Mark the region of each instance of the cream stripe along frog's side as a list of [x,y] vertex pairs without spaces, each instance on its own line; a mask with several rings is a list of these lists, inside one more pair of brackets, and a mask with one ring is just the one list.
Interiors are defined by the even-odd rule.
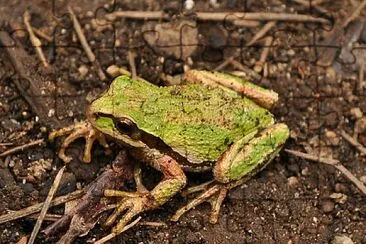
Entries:
[[[90,161],[90,153],[93,142],[96,138],[106,147],[105,135],[125,147],[132,156],[162,172],[164,178],[150,191],[140,190],[135,193],[110,190],[105,191],[106,196],[123,196],[113,215],[106,221],[111,225],[120,214],[124,214],[112,231],[116,234],[120,233],[125,225],[137,214],[160,206],[185,187],[187,179],[184,173],[185,170],[197,171],[212,170],[215,181],[188,189],[187,192],[203,191],[204,192],[187,205],[178,210],[172,219],[176,221],[184,213],[205,200],[213,200],[210,222],[216,223],[220,207],[229,189],[241,184],[249,177],[263,168],[279,151],[289,136],[289,128],[284,124],[275,122],[272,114],[268,111],[278,100],[277,94],[231,75],[218,72],[191,70],[184,74],[185,84],[178,86],[159,87],[143,80],[134,80],[126,76],[117,77],[111,84],[109,89],[91,104],[88,110],[88,121],[51,133],[50,139],[70,133],[61,146],[59,156],[66,162],[71,161],[64,151],[74,139],[81,137],[87,138],[86,148],[84,152],[84,161]],[[141,185],[137,189],[145,189]]]

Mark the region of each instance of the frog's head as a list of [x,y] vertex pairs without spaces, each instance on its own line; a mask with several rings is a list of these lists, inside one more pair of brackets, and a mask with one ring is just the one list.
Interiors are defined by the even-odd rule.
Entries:
[[131,102],[131,98],[136,97],[136,92],[137,92],[132,83],[135,82],[141,82],[133,80],[127,76],[121,76],[114,79],[107,91],[103,93],[100,97],[93,101],[89,107],[87,115],[89,121],[93,126],[96,129],[102,133],[108,135],[126,146],[139,147],[145,146],[143,142],[139,140],[139,131],[134,120],[131,116],[130,112],[133,111],[133,102]]

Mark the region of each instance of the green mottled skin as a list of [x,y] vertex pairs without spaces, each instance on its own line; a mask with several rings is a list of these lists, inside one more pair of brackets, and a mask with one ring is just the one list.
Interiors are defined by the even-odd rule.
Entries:
[[[101,113],[116,118],[122,118],[126,117],[134,121],[139,129],[161,139],[174,150],[186,158],[192,163],[199,163],[205,161],[214,161],[234,142],[253,131],[265,128],[274,123],[272,114],[249,99],[242,97],[236,93],[226,89],[216,88],[211,88],[198,84],[189,84],[180,86],[158,87],[142,80],[133,80],[126,76],[120,76],[114,80],[108,91],[93,103],[90,108],[90,113]],[[97,128],[102,131],[114,128],[112,120],[105,117],[96,120]]]

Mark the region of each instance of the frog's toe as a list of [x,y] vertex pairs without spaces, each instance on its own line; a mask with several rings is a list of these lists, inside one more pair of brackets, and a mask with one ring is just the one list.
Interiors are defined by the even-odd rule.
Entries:
[[195,192],[204,190],[204,192],[186,205],[182,207],[175,213],[171,219],[173,221],[178,221],[181,216],[188,211],[193,208],[194,208],[203,202],[206,201],[210,203],[212,208],[211,213],[210,219],[210,223],[216,223],[218,219],[219,213],[222,203],[226,196],[229,188],[227,185],[220,184],[216,184],[212,185],[212,181],[201,185],[190,188],[187,191],[189,194]]

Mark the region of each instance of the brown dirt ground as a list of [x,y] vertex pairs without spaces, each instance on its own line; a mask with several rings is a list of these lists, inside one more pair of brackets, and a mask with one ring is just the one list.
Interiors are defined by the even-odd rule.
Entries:
[[[137,226],[118,236],[112,243],[315,243],[328,243],[336,234],[345,234],[356,243],[366,243],[366,211],[365,196],[339,172],[329,166],[304,160],[283,152],[266,168],[243,186],[232,190],[223,205],[218,223],[213,225],[208,222],[209,204],[204,204],[189,212],[176,223],[168,222],[169,217],[188,199],[178,196],[157,210],[143,214],[143,220],[166,222],[168,227],[155,227]],[[356,149],[340,137],[341,129],[352,133],[356,120],[351,116],[350,109],[357,107],[366,114],[366,92],[357,89],[357,79],[353,77],[336,79],[328,70],[314,65],[317,56],[316,49],[312,45],[315,36],[326,36],[326,31],[309,24],[278,23],[271,33],[275,41],[267,61],[273,69],[266,78],[257,83],[279,93],[280,101],[273,112],[279,120],[288,124],[292,131],[292,136],[285,147],[290,149],[303,151],[311,146],[316,154],[339,159],[357,178],[366,175],[366,158],[358,153]],[[136,64],[138,75],[154,83],[160,84],[159,73],[174,75],[182,73],[185,63],[194,68],[213,69],[227,58],[241,50],[241,56],[236,59],[252,69],[263,48],[259,46],[240,48],[241,43],[248,41],[260,28],[237,28],[224,23],[198,23],[200,36],[197,40],[198,47],[191,56],[192,62],[165,56],[163,48],[151,48],[143,39],[142,27],[144,21],[129,20],[115,22],[111,29],[97,31],[89,25],[94,13],[104,15],[103,6],[112,10],[112,5],[106,1],[83,1],[71,3],[80,20],[87,37],[103,69],[113,64],[128,67],[127,52],[129,46],[137,52]],[[10,0],[0,5],[0,26],[6,30],[23,28],[21,16],[28,6],[32,13],[32,25],[47,32],[51,29],[51,22],[57,23],[55,34],[56,43],[44,47],[46,58],[50,60],[56,76],[54,83],[62,92],[57,99],[55,114],[64,126],[85,118],[86,96],[97,94],[106,88],[111,79],[100,81],[75,38],[65,8],[67,2],[55,0],[53,10],[51,1],[38,0],[28,1]],[[62,162],[54,155],[59,145],[50,143],[43,147],[36,147],[0,159],[1,166],[0,185],[0,213],[23,208],[44,200],[50,185]],[[0,142],[13,142],[20,145],[37,138],[46,137],[47,133],[42,132],[44,124],[38,122],[12,82],[9,60],[1,56],[0,81]],[[99,175],[114,156],[105,157],[101,148],[96,146],[92,164],[86,165],[76,160],[67,167],[68,177],[59,195],[73,191],[78,186],[85,186]],[[30,235],[36,220],[30,218],[23,218],[0,225],[0,243],[16,243],[23,235]],[[304,7],[285,1],[247,1],[247,8],[253,12],[266,10],[280,12],[288,12],[296,10],[300,13],[310,13]],[[160,1],[117,1],[124,10],[164,10],[179,13],[180,1],[164,4]],[[196,9],[203,11],[236,11],[246,9],[242,1],[220,1],[221,7],[216,9],[208,5],[208,1],[196,1]],[[40,178],[29,182],[29,165],[43,159],[50,159],[51,164]],[[350,7],[342,0],[334,3],[322,5],[337,18],[342,18]],[[107,234],[109,230],[97,225],[88,235],[77,239],[74,243],[83,243],[98,239]],[[21,41],[29,54],[35,57],[35,52],[28,39],[20,30],[12,35]],[[342,203],[330,198],[331,193],[343,193],[348,198]],[[82,151],[83,142],[74,144],[69,153],[76,156]],[[200,182],[210,177],[192,173],[188,178],[193,182]],[[36,243],[56,243],[57,236],[47,240],[40,234]],[[86,77],[81,77],[78,68],[83,65],[89,69]],[[146,181],[155,181],[149,174],[155,172],[147,168]],[[52,212],[61,213],[62,208],[53,208]],[[366,143],[366,136],[361,134],[360,141]],[[47,17],[53,11],[57,20]],[[116,41],[121,44],[113,48]],[[233,70],[229,65],[225,70]]]

